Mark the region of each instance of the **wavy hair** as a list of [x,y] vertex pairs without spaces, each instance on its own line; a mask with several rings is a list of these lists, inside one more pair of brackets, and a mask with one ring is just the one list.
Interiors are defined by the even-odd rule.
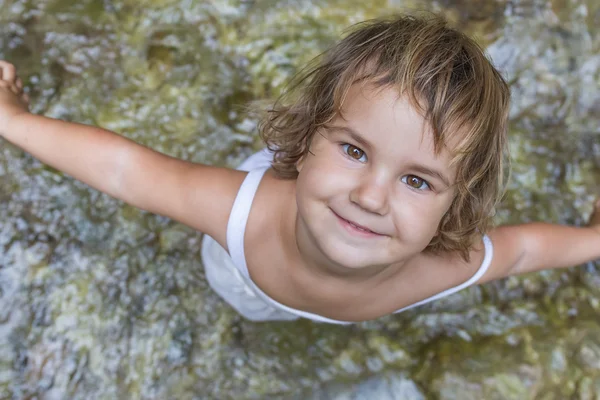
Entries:
[[440,222],[438,233],[424,251],[429,253],[458,252],[466,261],[475,238],[488,230],[491,223],[491,215],[502,194],[505,177],[504,163],[507,152],[506,136],[510,93],[507,83],[487,58],[481,47],[472,39],[449,26],[443,17],[432,15],[406,15],[385,19],[369,20],[353,26],[347,36],[318,57],[294,78],[288,90],[275,101],[274,105],[265,111],[259,123],[259,131],[268,148],[274,152],[273,168],[279,177],[293,180],[299,175],[295,165],[308,151],[315,132],[329,123],[341,112],[345,96],[352,85],[358,82],[367,82],[383,88],[391,87],[407,98],[426,120],[433,134],[435,152],[439,154],[449,138],[458,136],[458,145],[454,147],[452,163],[457,166],[456,194],[449,209]]

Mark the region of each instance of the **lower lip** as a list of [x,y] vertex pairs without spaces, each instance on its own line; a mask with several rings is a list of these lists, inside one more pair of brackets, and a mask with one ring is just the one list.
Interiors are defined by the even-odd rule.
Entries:
[[385,236],[369,231],[363,230],[357,227],[346,220],[342,218],[334,212],[334,214],[337,218],[341,225],[349,232],[354,235],[365,238],[372,238]]

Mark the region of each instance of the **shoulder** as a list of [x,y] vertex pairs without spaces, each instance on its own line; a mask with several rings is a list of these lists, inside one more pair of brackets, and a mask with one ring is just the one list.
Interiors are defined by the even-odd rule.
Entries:
[[420,254],[412,260],[410,270],[419,275],[421,282],[425,282],[429,287],[428,294],[434,294],[457,287],[466,287],[480,282],[481,278],[485,275],[490,266],[493,259],[493,243],[489,237],[482,235],[474,239],[469,254],[468,260],[466,260],[457,252],[449,252],[434,254],[424,252]]
[[400,269],[393,279],[390,289],[386,293],[391,293],[390,298],[392,302],[388,309],[396,312],[415,305],[425,303],[456,292],[477,283],[478,279],[486,258],[486,247],[481,237],[473,243],[469,261],[464,260],[459,253],[443,253],[435,254],[423,252],[416,256]]
[[446,254],[430,259],[430,263],[441,264],[454,271],[468,271],[469,275],[469,284],[481,284],[485,283],[508,276],[511,268],[518,262],[522,247],[519,242],[519,237],[512,230],[505,227],[491,229],[487,234],[477,237],[474,241],[469,252],[468,260],[466,260],[458,254]]
[[493,255],[486,272],[476,283],[480,284],[507,277],[519,263],[521,260],[526,246],[522,236],[522,231],[516,226],[505,225],[490,230],[487,235],[491,243]]
[[440,274],[444,274],[448,269],[461,275],[465,270],[472,275],[470,284],[482,284],[509,276],[521,260],[525,251],[526,243],[518,226],[506,225],[491,229],[488,233],[475,239],[469,253],[469,259],[465,260],[457,254],[446,254],[438,256],[421,257],[419,261],[424,264],[432,265],[432,270],[438,270]]
[[275,235],[280,237],[286,236],[290,228],[290,222],[295,220],[296,211],[295,204],[295,180],[284,179],[277,177],[272,169],[268,169],[265,174],[259,185],[253,200],[248,220],[246,240],[251,243],[257,241],[261,241],[265,238]]
[[481,284],[509,276],[514,267],[518,264],[524,252],[525,245],[519,230],[516,226],[502,226],[492,229],[484,235],[477,237],[474,241],[469,253],[469,259],[465,260],[457,254],[448,254],[437,257],[437,261],[430,262],[442,263],[455,269],[471,271],[473,275],[472,284]]
[[173,199],[173,204],[161,214],[168,216],[212,237],[222,246],[226,246],[226,233],[228,220],[236,197],[242,183],[248,172],[226,168],[190,163],[187,168],[180,173],[178,178],[172,187],[163,187],[164,193]]
[[294,262],[287,250],[290,243],[295,244],[295,221],[297,212],[295,200],[295,181],[276,177],[274,172],[270,169],[265,174],[258,188],[251,207],[245,232],[244,243],[247,267],[252,278],[267,294],[272,292],[264,288],[274,287],[273,292],[277,292],[275,282],[281,283],[285,278],[288,269]]

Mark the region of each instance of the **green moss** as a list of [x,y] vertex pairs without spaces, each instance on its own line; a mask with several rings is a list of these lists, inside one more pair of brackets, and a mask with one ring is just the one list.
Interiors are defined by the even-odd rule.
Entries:
[[[0,221],[0,302],[2,375],[11,381],[0,381],[0,398],[8,393],[75,399],[156,398],[283,399],[320,397],[322,386],[335,385],[352,389],[375,374],[397,373],[424,389],[429,399],[593,399],[598,391],[598,350],[600,297],[597,269],[590,267],[534,274],[493,283],[415,311],[350,327],[332,326],[304,321],[254,324],[243,320],[207,287],[200,255],[200,235],[171,221],[128,207],[37,163],[9,146],[0,154]],[[498,215],[498,223],[538,220],[582,223],[599,182],[597,96],[592,89],[598,79],[597,6],[593,0],[530,2],[312,0],[234,1],[193,2],[178,0],[117,1],[9,0],[3,3],[1,55],[15,62],[31,90],[33,111],[106,127],[160,151],[194,161],[232,166],[260,146],[252,120],[243,109],[250,101],[279,96],[289,79],[307,62],[331,45],[348,25],[368,18],[419,7],[445,13],[452,23],[477,36],[511,81],[513,92],[510,137],[514,176]],[[52,388],[40,386],[39,382],[55,382]]]

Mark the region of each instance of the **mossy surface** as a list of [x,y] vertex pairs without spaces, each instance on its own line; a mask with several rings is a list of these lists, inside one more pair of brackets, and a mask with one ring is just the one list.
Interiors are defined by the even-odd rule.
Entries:
[[[243,320],[207,287],[200,256],[201,235],[175,222],[134,209],[78,183],[3,142],[0,157],[0,398],[13,399],[426,399],[598,399],[600,395],[600,276],[598,263],[513,278],[473,288],[423,308],[350,327],[329,326],[305,321],[255,324]],[[253,117],[244,111],[249,102],[278,96],[289,79],[307,62],[331,45],[346,26],[364,19],[418,8],[445,13],[453,23],[476,36],[511,83],[513,94],[511,121],[512,179],[503,205],[497,211],[498,223],[537,220],[582,224],[591,210],[590,200],[600,192],[600,7],[595,0],[506,1],[502,0],[387,1],[339,0],[190,1],[186,0],[0,0],[0,57],[16,63],[31,93],[33,112],[106,127],[160,151],[192,161],[234,166],[260,147]]]

